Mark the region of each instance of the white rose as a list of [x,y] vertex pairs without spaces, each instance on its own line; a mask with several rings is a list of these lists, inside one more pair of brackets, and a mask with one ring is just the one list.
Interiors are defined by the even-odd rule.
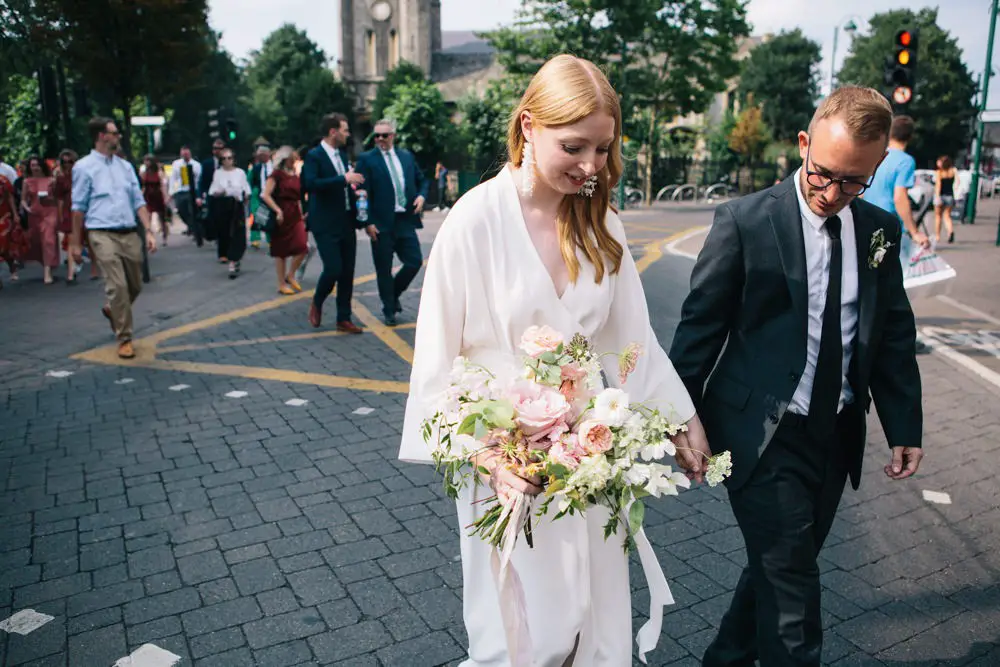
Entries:
[[885,257],[886,253],[886,248],[879,248],[874,252],[873,260],[875,264],[880,264]]
[[630,417],[628,394],[620,389],[614,388],[607,388],[596,397],[593,412],[594,419],[612,427],[622,426]]
[[534,326],[530,327],[523,333],[520,344],[520,348],[532,358],[537,358],[547,352],[555,352],[564,342],[564,338],[561,333],[546,325],[544,326]]

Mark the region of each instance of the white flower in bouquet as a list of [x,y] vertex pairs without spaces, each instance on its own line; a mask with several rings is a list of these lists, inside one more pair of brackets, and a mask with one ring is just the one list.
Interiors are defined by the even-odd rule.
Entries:
[[593,419],[612,427],[619,427],[626,423],[632,413],[629,410],[629,401],[628,394],[620,389],[614,388],[606,388],[594,399]]
[[608,480],[611,476],[611,466],[604,454],[596,454],[583,458],[577,468],[570,477],[568,481],[568,486],[582,490],[588,493],[593,493],[605,488]]
[[640,451],[640,455],[643,460],[648,461],[658,460],[668,456],[674,456],[676,453],[676,449],[672,441],[665,438],[644,443]]
[[732,468],[731,453],[727,450],[709,459],[705,478],[710,487],[714,487],[721,483],[731,474]]
[[651,496],[659,498],[663,495],[678,495],[678,487],[686,488],[690,488],[690,480],[682,472],[674,472],[670,466],[654,463],[648,464],[650,472],[650,479],[644,488]]
[[459,356],[454,360],[450,375],[450,380],[453,390],[473,401],[488,400],[494,398],[495,391],[493,385],[493,378],[487,370],[470,362],[464,357]]
[[630,486],[644,486],[650,480],[651,474],[651,468],[647,465],[639,464],[635,464],[624,470],[622,478],[625,483]]

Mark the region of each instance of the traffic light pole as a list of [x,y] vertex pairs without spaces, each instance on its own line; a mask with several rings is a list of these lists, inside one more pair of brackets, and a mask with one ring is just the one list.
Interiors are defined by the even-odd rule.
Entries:
[[[985,131],[983,115],[987,107],[987,100],[989,84],[992,72],[992,56],[999,0],[993,0],[991,10],[990,26],[986,56],[985,70],[982,79],[982,89],[977,117],[978,126],[972,171],[972,177],[966,212],[967,221],[971,224],[975,223],[979,193],[979,175]],[[998,224],[998,235],[996,243],[1000,246],[1000,224]]]

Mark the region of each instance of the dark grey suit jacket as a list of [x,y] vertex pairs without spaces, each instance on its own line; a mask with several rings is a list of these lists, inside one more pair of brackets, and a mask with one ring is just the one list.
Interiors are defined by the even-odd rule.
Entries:
[[[728,483],[733,490],[746,482],[769,443],[797,387],[806,364],[808,295],[804,238],[794,176],[776,186],[720,206],[691,276],[691,290],[682,307],[682,316],[669,355],[691,394],[704,425],[713,452],[731,450],[734,471]],[[858,488],[866,436],[865,415],[873,399],[890,446],[921,446],[922,427],[920,376],[915,355],[915,322],[902,282],[902,269],[898,256],[901,228],[896,217],[858,198],[851,204],[858,247],[859,320],[849,379],[856,401],[863,407],[841,444],[849,449],[851,485]],[[878,268],[869,268],[870,240],[878,228],[893,245]]]

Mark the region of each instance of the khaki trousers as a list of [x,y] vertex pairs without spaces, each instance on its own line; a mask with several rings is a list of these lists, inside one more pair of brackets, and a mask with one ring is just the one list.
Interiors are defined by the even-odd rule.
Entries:
[[133,332],[132,304],[141,291],[142,244],[138,233],[117,233],[98,230],[89,230],[88,235],[95,260],[105,283],[105,289],[113,326],[117,339],[121,342],[132,340]]

